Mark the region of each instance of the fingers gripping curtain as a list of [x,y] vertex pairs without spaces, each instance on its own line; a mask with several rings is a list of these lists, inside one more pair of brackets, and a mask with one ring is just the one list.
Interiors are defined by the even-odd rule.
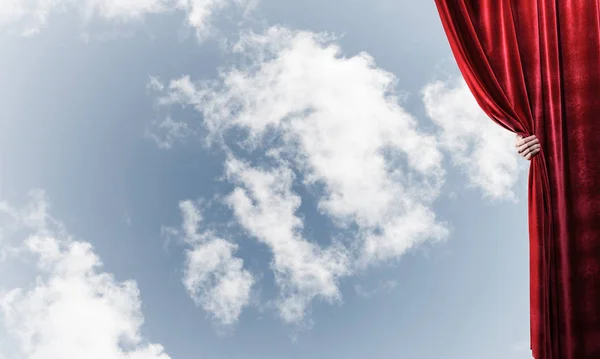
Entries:
[[435,0],[442,23],[461,73],[482,110],[500,126],[525,136],[535,134],[540,140],[542,151],[532,159],[529,175],[529,195],[531,347],[535,359],[583,359],[600,358],[600,150],[600,20],[599,0]]

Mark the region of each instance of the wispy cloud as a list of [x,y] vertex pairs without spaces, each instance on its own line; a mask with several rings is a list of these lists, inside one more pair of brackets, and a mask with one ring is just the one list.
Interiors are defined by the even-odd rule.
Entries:
[[13,238],[12,242],[20,244],[20,255],[34,258],[38,279],[28,288],[0,288],[0,304],[1,324],[5,332],[0,348],[0,357],[15,358],[53,358],[76,359],[82,358],[123,359],[169,359],[160,344],[147,343],[140,331],[143,321],[139,289],[133,280],[119,282],[112,274],[101,271],[101,262],[89,243],[73,240],[59,223],[47,213],[48,206],[42,192],[37,191],[29,205],[21,209],[4,206],[4,213],[10,212],[0,224],[2,228],[10,228],[9,233],[27,233],[21,242]]
[[354,286],[354,290],[359,297],[369,298],[379,293],[384,292],[390,292],[394,290],[399,284],[394,280],[388,280],[386,281],[380,281],[374,286],[369,289],[362,285],[358,284]]
[[525,353],[530,352],[530,342],[529,340],[525,340],[523,341],[517,342],[512,345],[511,348],[512,350],[516,352],[520,352]]
[[186,138],[190,131],[190,129],[187,123],[180,121],[173,120],[171,116],[167,116],[161,121],[153,121],[150,126],[146,129],[145,136],[146,137],[154,142],[158,148],[165,149],[171,149],[176,142],[181,142]]
[[106,21],[129,22],[139,22],[149,15],[169,13],[176,11],[181,11],[185,13],[186,23],[195,29],[198,37],[201,41],[213,33],[211,19],[216,13],[231,6],[236,6],[248,9],[254,4],[254,0],[2,0],[0,4],[0,25],[11,25],[24,35],[34,35],[47,25],[53,15],[67,11],[78,11],[86,21],[93,19],[100,19]]
[[469,181],[470,186],[481,189],[485,197],[492,199],[503,199],[516,200],[513,188],[521,171],[514,146],[515,138],[513,134],[494,123],[485,114],[478,105],[463,79],[462,78],[444,82],[438,81],[428,84],[422,91],[423,99],[427,113],[439,128],[439,138],[440,144],[450,155],[455,165],[459,167],[465,174]]
[[[203,124],[208,131],[207,144],[220,143],[229,155],[226,165],[227,179],[237,187],[228,197],[239,224],[260,241],[268,245],[273,253],[272,267],[281,291],[280,314],[287,321],[301,321],[311,299],[316,298],[331,300],[339,298],[338,279],[370,264],[396,258],[424,241],[444,239],[448,233],[445,224],[438,221],[432,207],[444,181],[442,158],[435,137],[419,130],[417,120],[401,107],[396,92],[394,75],[378,67],[366,52],[346,59],[332,36],[273,26],[263,34],[245,32],[232,50],[244,56],[244,66],[221,70],[219,81],[193,82],[187,75],[164,86],[164,95],[158,99],[162,105],[177,104],[192,106],[203,113]],[[297,213],[301,199],[291,188],[295,182],[318,196],[318,210],[340,229],[357,228],[352,237],[328,247],[322,247],[302,237],[299,230],[305,225]],[[244,153],[263,151],[265,156],[260,165],[236,157],[226,139],[228,133],[241,131],[247,135],[232,146]],[[302,183],[294,177],[293,172],[301,173]]]

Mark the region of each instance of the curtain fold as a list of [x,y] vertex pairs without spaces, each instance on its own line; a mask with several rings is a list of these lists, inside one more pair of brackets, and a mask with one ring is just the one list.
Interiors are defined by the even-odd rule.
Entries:
[[482,110],[495,122],[506,129],[524,136],[535,135],[539,138],[542,150],[531,161],[528,192],[530,255],[530,295],[531,349],[535,359],[600,359],[600,70],[600,8],[597,0],[435,0],[442,24],[461,73]]

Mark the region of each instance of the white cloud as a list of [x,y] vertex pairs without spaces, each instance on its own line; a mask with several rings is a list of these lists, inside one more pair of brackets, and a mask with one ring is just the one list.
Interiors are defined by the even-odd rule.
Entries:
[[97,18],[108,21],[117,21],[122,22],[143,20],[147,15],[168,13],[174,11],[184,11],[186,18],[186,22],[195,29],[199,38],[203,39],[212,32],[211,17],[219,11],[232,5],[249,8],[254,2],[243,0],[2,0],[0,4],[0,25],[17,25],[24,35],[35,35],[48,23],[50,17],[57,13],[73,10],[79,11],[86,20]]
[[379,281],[374,287],[370,289],[366,288],[362,285],[358,284],[353,287],[357,295],[364,298],[369,298],[381,292],[390,292],[394,290],[399,284],[394,280],[388,280],[386,281]]
[[32,203],[23,209],[4,208],[12,220],[3,220],[1,226],[14,234],[16,228],[29,233],[20,244],[22,250],[20,255],[32,257],[37,265],[37,278],[28,289],[16,288],[0,291],[0,323],[6,333],[0,347],[0,357],[36,359],[58,358],[71,359],[87,358],[94,359],[169,359],[161,345],[149,343],[141,336],[140,329],[143,323],[139,290],[133,280],[118,282],[111,273],[101,272],[101,262],[89,243],[71,239],[62,226],[48,215],[46,202],[41,192],[37,192]]
[[152,122],[151,126],[146,131],[145,136],[156,144],[156,146],[162,149],[171,149],[175,143],[183,141],[190,131],[189,126],[185,122],[173,120],[169,115],[165,119],[159,122],[157,121]]
[[0,5],[0,24],[6,23],[8,22],[17,20],[23,17],[26,13],[26,9],[24,5],[23,0],[4,0]]
[[337,283],[339,277],[350,273],[350,261],[343,247],[330,247],[325,249],[302,238],[301,231],[304,222],[294,214],[300,205],[300,197],[292,193],[293,176],[289,168],[281,167],[266,171],[255,169],[240,161],[230,158],[227,163],[227,174],[233,182],[239,185],[227,198],[240,224],[263,243],[269,246],[273,254],[271,267],[274,272],[276,281],[281,291],[278,306],[281,317],[288,322],[297,322],[302,319],[309,303],[315,296],[331,301],[341,299]]
[[32,199],[27,205],[22,208],[15,208],[9,203],[5,201],[0,201],[0,263],[9,257],[18,256],[23,249],[22,240],[15,240],[27,235],[26,229],[40,229],[45,228],[49,225],[47,213],[48,209],[48,205],[45,199],[44,191],[38,190],[32,190],[29,194]]
[[18,24],[24,35],[35,35],[48,23],[50,17],[54,14],[70,10],[79,10],[87,20],[96,17],[105,20],[114,20],[123,21],[140,20],[146,15],[170,11],[172,0],[10,0],[0,2],[0,13],[4,15],[0,17],[0,25]]
[[[158,103],[192,105],[203,113],[204,123],[208,131],[208,143],[221,142],[230,129],[242,129],[249,135],[241,145],[246,150],[264,149],[270,159],[279,163],[276,167],[259,169],[228,156],[227,169],[229,178],[238,186],[228,198],[240,224],[271,249],[274,255],[273,266],[282,294],[281,314],[286,320],[294,321],[302,317],[308,303],[314,297],[334,299],[339,297],[336,280],[356,267],[383,260],[396,258],[422,242],[444,238],[448,232],[444,224],[437,220],[432,207],[444,181],[442,157],[434,137],[419,130],[417,121],[398,104],[394,75],[377,67],[371,57],[363,52],[347,59],[329,35],[273,27],[263,34],[245,33],[233,49],[245,56],[245,66],[221,70],[220,80],[194,83],[186,76],[169,83]],[[312,192],[325,191],[318,201],[318,210],[341,228],[358,227],[355,239],[345,251],[337,247],[323,248],[301,237],[302,220],[295,214],[301,199],[292,192],[292,168],[303,174],[304,184]],[[352,255],[352,265],[348,264],[347,255]]]
[[189,200],[180,202],[180,209],[183,219],[181,231],[172,228],[167,231],[172,234],[181,235],[186,243],[192,247],[186,251],[186,259],[183,282],[190,296],[194,300],[195,304],[201,307],[222,325],[231,325],[237,322],[242,311],[249,303],[251,290],[255,280],[251,273],[243,268],[243,260],[233,256],[238,247],[234,244],[215,236],[211,231],[200,231],[200,226],[203,219],[200,210],[197,205]]
[[237,246],[220,238],[216,238],[187,252],[187,263],[184,280],[185,285],[196,304],[202,306],[204,310],[210,313],[222,324],[229,325],[237,322],[242,310],[248,303],[250,299],[250,291],[254,281],[252,275],[247,271],[243,269],[243,260],[232,255],[237,250]]
[[250,10],[255,4],[256,0],[178,0],[178,8],[184,9],[187,13],[187,23],[196,30],[197,37],[201,40],[210,35],[214,30],[210,21],[210,18],[216,13],[224,9],[233,5]]
[[139,19],[148,14],[161,13],[170,10],[172,0],[87,0],[84,3],[86,13],[90,14],[95,14],[100,17],[108,20],[117,19],[127,20],[134,19]]
[[150,76],[146,88],[149,90],[160,91],[164,90],[164,86],[158,77],[154,76]]
[[438,81],[428,84],[423,90],[423,99],[428,116],[440,127],[439,137],[441,146],[449,152],[454,163],[462,169],[470,181],[470,185],[481,189],[485,197],[493,199],[505,199],[516,200],[513,188],[518,179],[520,168],[514,145],[515,141],[515,135],[495,124],[480,108],[461,76],[460,81]]

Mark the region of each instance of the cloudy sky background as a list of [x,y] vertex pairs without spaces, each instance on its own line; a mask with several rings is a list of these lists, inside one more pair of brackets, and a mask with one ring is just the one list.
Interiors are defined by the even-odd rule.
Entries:
[[0,6],[0,358],[125,358],[129,359],[254,358],[529,358],[528,259],[526,204],[527,162],[515,156],[513,135],[494,125],[478,108],[458,73],[433,2],[352,1],[194,0],[8,0]]

